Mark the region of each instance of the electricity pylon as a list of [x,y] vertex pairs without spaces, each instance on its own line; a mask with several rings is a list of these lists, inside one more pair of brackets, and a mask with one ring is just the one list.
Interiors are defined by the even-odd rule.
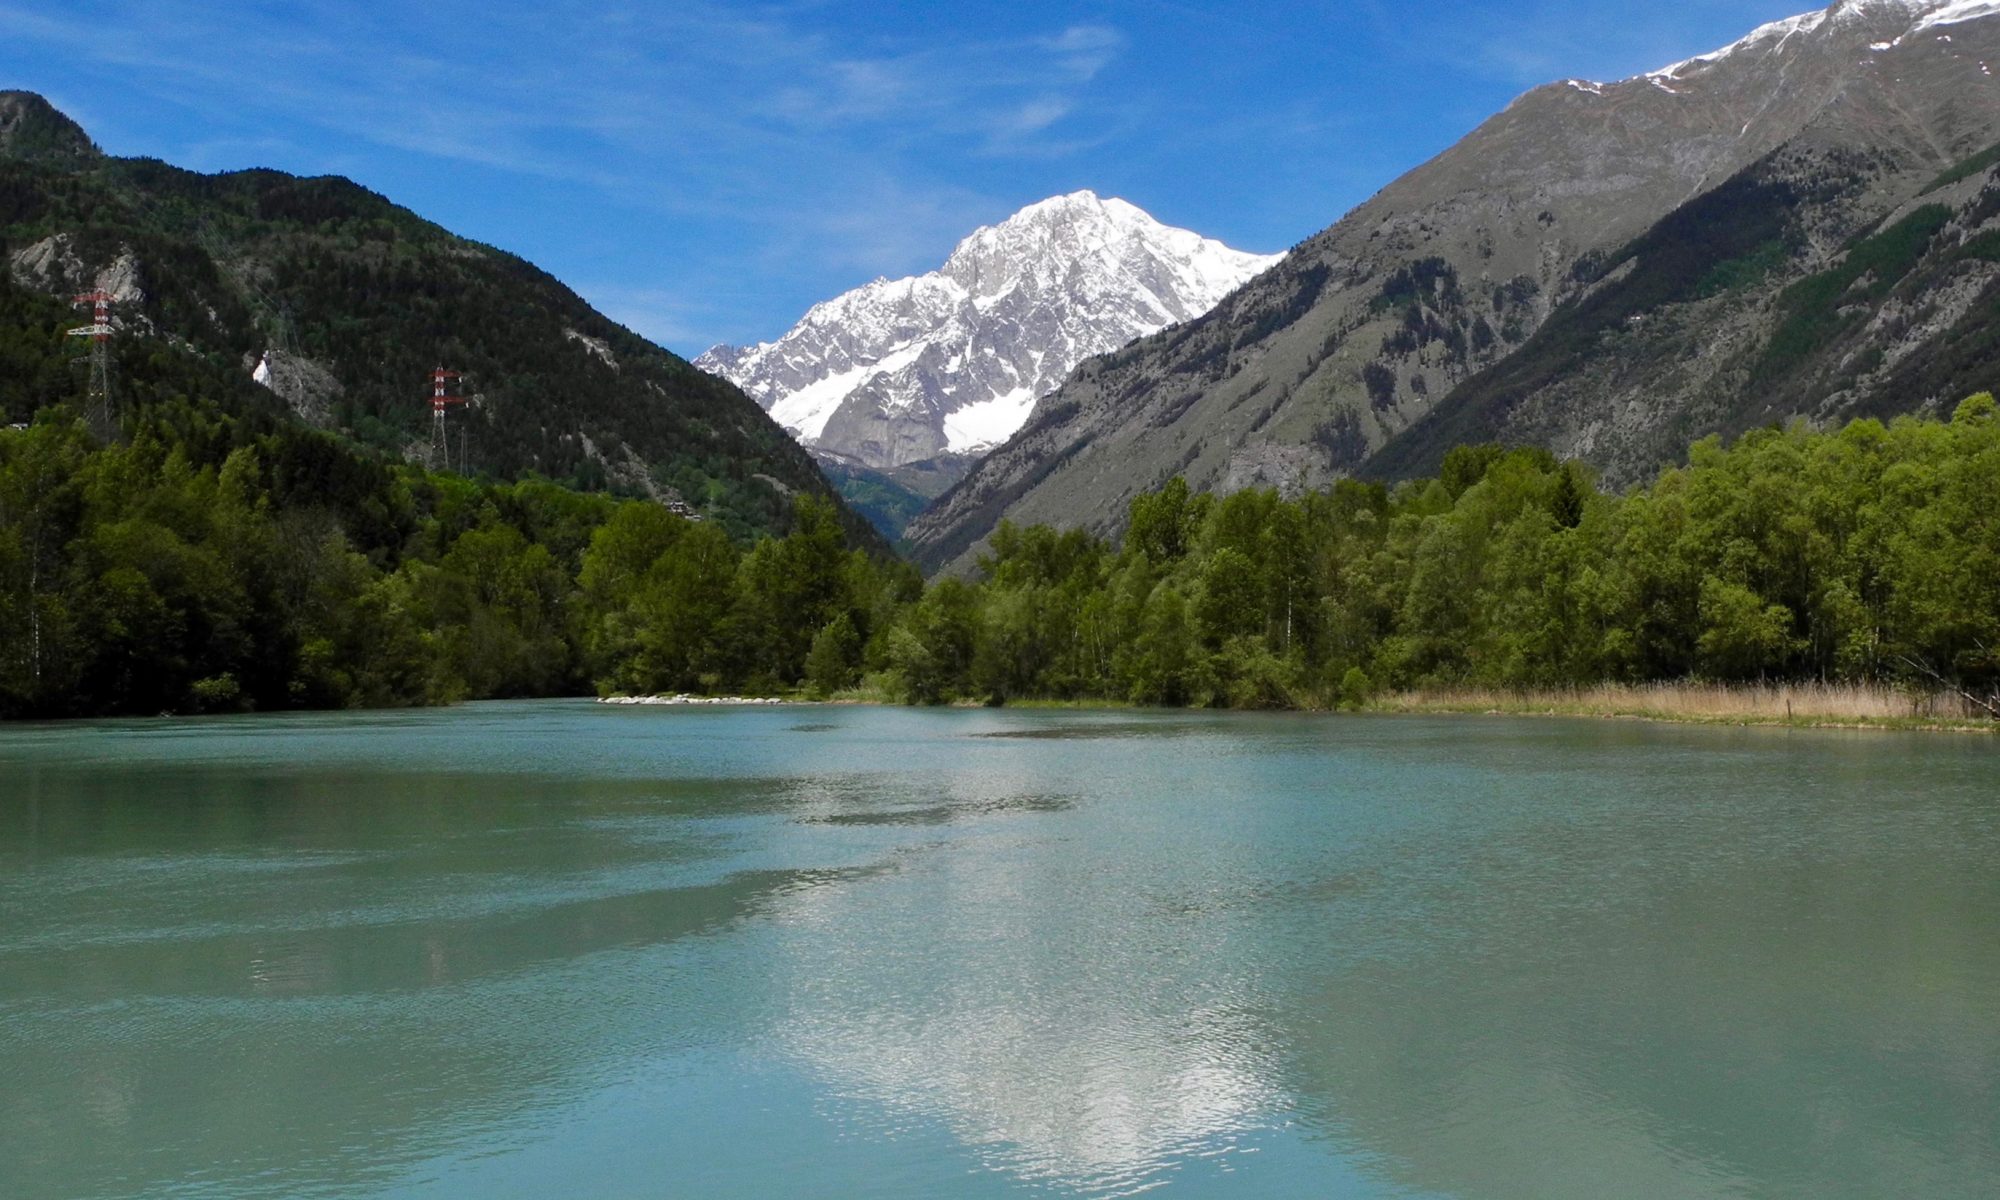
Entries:
[[450,406],[467,404],[469,398],[451,391],[450,382],[460,379],[460,373],[440,367],[433,370],[431,403],[433,416],[430,464],[434,470],[446,470],[450,467],[446,412]]
[[103,443],[114,441],[119,432],[111,390],[109,345],[114,332],[110,323],[110,307],[115,298],[108,293],[98,290],[76,296],[73,302],[78,305],[89,304],[93,306],[93,324],[68,330],[68,336],[91,338],[89,351],[90,377],[85,416],[89,429]]

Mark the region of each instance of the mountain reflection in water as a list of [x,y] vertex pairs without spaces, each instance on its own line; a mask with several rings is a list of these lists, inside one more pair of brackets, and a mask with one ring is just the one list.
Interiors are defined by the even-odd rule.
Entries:
[[1715,730],[1584,722],[837,709],[805,737],[783,711],[670,711],[540,702],[425,713],[0,728],[0,1150],[8,1196],[1064,1195],[1585,1197],[1982,1195],[2000,1171],[2000,752],[1986,739]]

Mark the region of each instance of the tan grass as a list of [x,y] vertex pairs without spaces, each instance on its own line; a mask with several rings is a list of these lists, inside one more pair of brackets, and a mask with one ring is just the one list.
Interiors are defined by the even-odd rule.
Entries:
[[1571,689],[1522,691],[1467,687],[1423,690],[1382,695],[1368,706],[1376,710],[1395,712],[1471,712],[1637,718],[1705,723],[1996,729],[1995,722],[1961,698],[1946,692],[1913,691],[1879,686],[1805,683],[1795,684],[1730,685],[1685,681],[1631,685],[1607,684]]

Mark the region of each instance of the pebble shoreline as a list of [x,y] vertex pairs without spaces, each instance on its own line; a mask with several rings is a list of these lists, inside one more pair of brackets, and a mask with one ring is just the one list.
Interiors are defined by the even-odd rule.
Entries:
[[684,694],[669,696],[615,696],[598,698],[597,704],[652,706],[708,705],[783,705],[797,702],[773,698],[717,697],[701,697]]

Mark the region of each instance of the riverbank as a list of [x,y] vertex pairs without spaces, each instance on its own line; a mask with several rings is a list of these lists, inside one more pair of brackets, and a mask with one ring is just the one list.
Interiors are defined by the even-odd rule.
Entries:
[[1682,682],[1633,685],[1609,684],[1568,690],[1514,691],[1470,687],[1396,692],[1371,699],[1363,708],[1379,713],[1583,717],[1716,725],[2000,733],[2000,722],[1974,713],[1960,698],[1944,693],[1919,693],[1864,686],[1808,684],[1734,686]]
[[[1728,685],[1683,681],[1647,684],[1605,684],[1573,689],[1514,690],[1474,687],[1415,689],[1380,694],[1345,710],[1390,715],[1460,715],[1539,716],[1736,726],[2000,733],[2000,724],[1950,693],[1913,692],[1881,687],[1812,684]],[[1039,710],[1096,710],[1143,707],[1123,702],[1099,699],[1053,700],[1010,700],[1006,707]],[[1290,711],[1325,712],[1335,707],[1309,702],[1294,705]]]
[[[2000,724],[1949,693],[1913,692],[1882,687],[1814,684],[1729,685],[1685,681],[1647,684],[1605,684],[1573,689],[1518,690],[1472,687],[1417,689],[1379,694],[1358,705],[1358,711],[1377,714],[1533,716],[1635,720],[1704,725],[2000,733]],[[602,697],[598,704],[645,706],[771,706],[775,705],[898,706],[902,703],[882,689],[856,688],[819,701],[801,697],[708,697],[688,694]],[[1135,710],[1150,707],[1113,699],[1012,698],[1002,707],[1034,711],[1090,711]],[[1334,707],[1306,701],[1279,711],[1328,712]],[[984,700],[966,698],[955,701],[953,707],[989,707]]]
[[629,696],[619,695],[600,697],[596,702],[600,704],[631,706],[741,706],[748,705],[765,706],[808,703],[810,702],[767,697],[724,696],[720,697],[698,696],[683,693],[670,695]]

